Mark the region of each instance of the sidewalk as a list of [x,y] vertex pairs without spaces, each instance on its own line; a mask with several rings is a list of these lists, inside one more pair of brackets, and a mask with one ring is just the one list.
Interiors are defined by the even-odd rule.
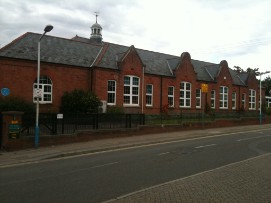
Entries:
[[12,152],[8,152],[0,151],[0,168],[9,166],[17,164],[24,164],[30,162],[34,162],[52,158],[70,156],[96,152],[116,149],[135,146],[152,144],[159,143],[176,140],[181,140],[186,139],[203,137],[208,136],[218,136],[224,134],[233,133],[243,131],[257,130],[262,129],[271,128],[271,124],[267,124],[265,125],[253,125],[233,127],[219,128],[215,128],[200,130],[194,130],[175,132],[134,136],[115,138],[96,140],[88,142],[76,143],[72,144],[60,145],[48,147],[41,147],[37,149],[31,149],[23,150]]
[[271,168],[271,152],[251,159],[232,164],[184,178],[166,183],[129,194],[112,200],[106,201],[106,203],[142,203],[146,202],[150,203],[163,202],[221,202],[248,203],[271,202],[271,176],[270,172]]

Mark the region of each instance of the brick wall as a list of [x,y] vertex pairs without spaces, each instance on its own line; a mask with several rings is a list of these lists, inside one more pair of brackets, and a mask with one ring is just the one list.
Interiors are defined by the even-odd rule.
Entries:
[[[55,64],[41,63],[41,69],[40,74],[41,76],[45,75],[49,77],[52,81],[53,85],[53,104],[40,105],[41,112],[51,112],[58,111],[59,105],[60,107],[61,98],[64,92],[69,92],[75,89],[79,89],[88,90],[90,81],[90,73],[89,69],[85,68],[69,66]],[[6,87],[10,89],[10,96],[15,96],[20,97],[29,102],[33,102],[33,84],[37,77],[37,64],[35,61],[31,61],[11,59],[6,59],[0,58],[0,88]]]

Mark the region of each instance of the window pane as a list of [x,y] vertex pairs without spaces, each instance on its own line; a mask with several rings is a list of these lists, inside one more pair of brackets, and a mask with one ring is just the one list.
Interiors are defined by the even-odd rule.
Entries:
[[184,90],[184,84],[185,83],[181,82],[180,87],[181,90]]
[[173,95],[173,87],[168,87],[168,95]]
[[132,89],[132,93],[133,95],[137,95],[138,93],[138,87],[133,87]]
[[130,104],[130,96],[124,96],[124,104]]
[[133,96],[132,99],[132,104],[138,104],[138,97],[137,96]]
[[130,85],[130,77],[125,76],[124,79],[124,84],[129,85]]
[[147,85],[146,90],[147,95],[148,94],[152,94],[152,85]]
[[130,86],[124,86],[124,94],[130,94]]
[[133,80],[133,85],[134,85],[138,86],[139,84],[139,78],[134,77]]
[[115,91],[115,81],[108,81],[108,91]]
[[186,90],[188,90],[188,92],[191,88],[191,84],[190,83],[186,83]]

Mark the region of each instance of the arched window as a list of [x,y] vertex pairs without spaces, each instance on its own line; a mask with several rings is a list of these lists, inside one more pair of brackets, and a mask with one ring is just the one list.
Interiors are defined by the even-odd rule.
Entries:
[[40,79],[39,84],[39,88],[37,88],[37,78],[34,82],[33,87],[33,101],[36,102],[38,97],[41,104],[42,103],[52,103],[52,85],[53,87],[52,82],[50,78],[46,76],[41,76]]

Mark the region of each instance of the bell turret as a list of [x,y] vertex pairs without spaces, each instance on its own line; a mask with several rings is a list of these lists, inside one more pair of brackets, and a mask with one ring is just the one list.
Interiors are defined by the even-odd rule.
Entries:
[[98,15],[96,11],[96,23],[94,23],[91,27],[91,32],[92,30],[91,34],[90,39],[96,42],[101,43],[102,41],[102,29],[101,25],[97,23],[97,19]]

